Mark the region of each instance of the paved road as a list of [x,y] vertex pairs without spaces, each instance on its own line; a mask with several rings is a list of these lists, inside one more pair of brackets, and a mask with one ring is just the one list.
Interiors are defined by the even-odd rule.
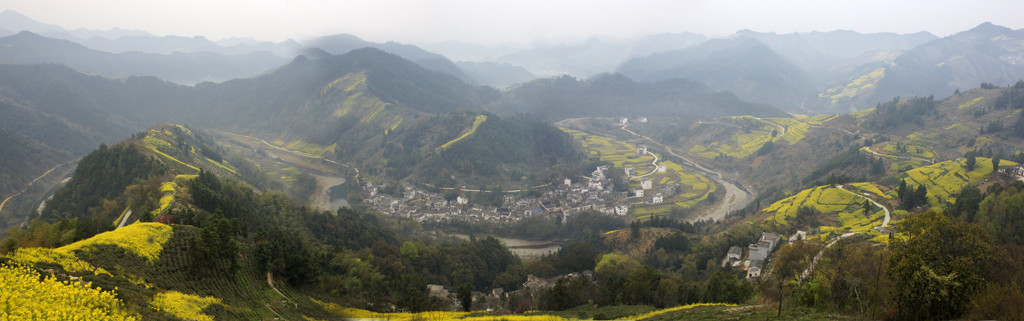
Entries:
[[[806,270],[801,273],[800,280],[802,281],[808,277],[815,267],[817,262],[826,250],[840,240],[858,234],[854,232],[846,233],[832,239],[813,259]],[[885,211],[885,217],[881,226],[882,227],[888,226],[891,219],[889,209],[872,199],[863,195],[844,189],[844,185],[837,185],[838,188],[862,198],[864,198],[870,201]]]
[[123,227],[128,220],[129,218],[132,214],[132,210],[130,208],[125,214],[125,215],[122,219],[118,225],[115,229],[117,229]]
[[757,117],[752,117],[763,122],[766,122],[770,124],[774,125],[780,129],[780,133],[778,133],[778,136],[784,135],[786,132],[786,128],[783,126],[774,122]]
[[851,193],[858,197],[866,199],[870,201],[876,205],[884,210],[885,216],[881,227],[885,227],[888,226],[891,219],[890,210],[886,207],[872,199],[871,198],[845,189],[843,185],[837,185],[838,188]]
[[884,157],[894,157],[900,159],[917,159],[934,164],[934,161],[930,159],[918,157],[899,156],[887,154],[884,154],[873,151],[870,147],[864,147],[864,149],[873,154],[877,156]]
[[[720,204],[707,214],[693,218],[689,221],[694,222],[700,220],[709,220],[720,221],[724,219],[727,214],[745,206],[754,197],[751,193],[742,187],[740,183],[724,179],[722,174],[708,169],[682,155],[676,153],[669,147],[648,137],[636,133],[627,129],[628,125],[621,127],[624,131],[647,140],[654,144],[662,147],[668,153],[682,160],[684,165],[702,172],[700,173],[716,181],[725,188],[726,194],[721,204]],[[707,174],[715,174],[713,176]]]
[[63,163],[55,166],[46,172],[36,178],[27,184],[22,190],[15,194],[7,198],[2,202],[0,202],[0,212],[7,202],[11,199],[23,193],[37,181],[41,179],[46,176],[59,167],[68,163]]

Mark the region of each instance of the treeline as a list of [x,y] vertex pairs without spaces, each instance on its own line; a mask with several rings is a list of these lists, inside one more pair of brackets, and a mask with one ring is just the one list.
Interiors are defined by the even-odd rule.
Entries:
[[[748,244],[760,237],[761,230],[751,226],[741,227],[710,237],[694,233],[692,225],[668,219],[660,219],[650,223],[631,225],[630,232],[624,231],[618,233],[643,233],[647,229],[655,227],[673,229],[670,233],[655,239],[649,252],[636,259],[616,252],[602,239],[595,239],[588,242],[575,242],[568,244],[555,254],[529,266],[537,277],[549,277],[590,270],[594,272],[593,281],[584,276],[559,278],[553,286],[535,295],[534,300],[526,303],[520,298],[509,299],[507,308],[512,311],[534,308],[553,310],[563,310],[586,304],[595,304],[600,306],[625,304],[664,307],[701,302],[744,302],[755,294],[755,287],[745,280],[743,271],[720,265],[721,258],[730,246]],[[690,230],[686,232],[674,228],[679,227]]]
[[924,117],[937,115],[938,111],[936,107],[936,103],[932,94],[927,97],[915,97],[905,98],[897,97],[890,101],[884,103],[880,103],[875,107],[875,111],[871,114],[871,118],[867,123],[868,126],[881,130],[896,128],[905,123],[909,123],[919,125],[924,125]]
[[[860,146],[854,145],[845,151],[833,156],[820,165],[803,178],[803,184],[816,183],[813,185],[823,185],[818,180],[823,176],[830,173],[841,171],[851,167],[857,167],[861,173],[867,172],[872,177],[884,176],[886,170],[884,161],[880,158],[877,159],[864,152],[860,151]],[[838,176],[832,175],[824,181],[824,184],[842,184],[853,181],[867,181],[863,178],[855,179],[842,174]]]
[[551,78],[539,79],[517,86],[505,94],[500,101],[493,104],[493,109],[509,113],[533,113],[552,122],[567,118],[591,116],[614,117],[623,115],[622,106],[631,106],[629,113],[648,116],[696,118],[705,119],[737,115],[751,115],[765,117],[789,117],[785,113],[769,105],[744,102],[729,92],[717,92],[704,83],[680,78],[647,82],[636,82],[620,74],[601,74],[586,80],[581,80],[565,75]]

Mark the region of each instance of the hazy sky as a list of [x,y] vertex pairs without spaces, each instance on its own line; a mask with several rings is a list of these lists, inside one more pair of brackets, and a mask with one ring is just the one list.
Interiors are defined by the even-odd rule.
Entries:
[[423,43],[456,40],[479,43],[528,42],[554,37],[604,35],[626,37],[645,34],[687,32],[725,36],[742,29],[784,33],[843,29],[866,33],[887,31],[901,33],[925,31],[942,36],[971,28],[986,21],[1016,29],[1024,28],[1024,0],[973,1],[916,0],[796,1],[770,0],[707,1],[581,0],[564,1],[550,0],[449,0],[427,1],[359,0],[291,0],[287,1],[237,0],[0,0],[0,9],[12,9],[41,22],[60,25],[68,29],[84,28],[105,30],[115,27],[144,30],[158,35],[203,36],[213,40],[231,37],[251,37],[263,40],[280,41],[290,38],[301,40],[326,34],[349,33],[371,41],[392,40],[409,43]]

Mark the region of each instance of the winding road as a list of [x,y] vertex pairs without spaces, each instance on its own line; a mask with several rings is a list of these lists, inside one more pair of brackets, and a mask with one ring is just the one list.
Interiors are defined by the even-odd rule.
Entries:
[[870,147],[864,147],[865,151],[866,150],[874,155],[881,157],[894,157],[898,159],[917,159],[930,163],[934,164],[935,162],[933,160],[925,158],[919,157],[899,156],[887,154],[884,154],[873,151]]
[[69,163],[63,163],[55,166],[46,172],[36,178],[27,184],[22,190],[15,194],[7,198],[2,202],[0,202],[0,212],[3,208],[9,200],[22,194],[23,193],[36,182],[46,176],[59,167]]
[[[633,135],[647,140],[654,144],[662,147],[668,153],[682,160],[684,165],[691,168],[703,172],[701,174],[709,177],[717,182],[725,188],[726,194],[721,204],[720,204],[707,214],[689,219],[691,223],[701,220],[707,220],[720,221],[724,219],[727,214],[745,206],[753,198],[751,193],[742,187],[740,183],[725,179],[721,173],[710,170],[692,161],[686,157],[676,153],[669,147],[648,137],[636,133],[626,128],[628,124],[620,128]],[[714,176],[707,175],[712,173]]]
[[[855,232],[851,232],[843,234],[832,239],[822,250],[817,253],[808,266],[808,268],[803,271],[800,276],[800,280],[801,282],[807,278],[813,271],[817,263],[823,255],[825,251],[839,241],[845,238],[858,234]],[[887,227],[891,221],[890,211],[888,208],[868,197],[845,189],[843,185],[837,185],[838,188],[845,191],[853,194],[856,196],[867,199],[885,211],[885,216],[882,225],[879,227]]]

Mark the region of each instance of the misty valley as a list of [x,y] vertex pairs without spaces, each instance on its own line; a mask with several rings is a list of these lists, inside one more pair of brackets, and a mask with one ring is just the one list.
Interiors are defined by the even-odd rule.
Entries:
[[0,320],[619,320],[1024,319],[1024,74],[1024,32],[987,22],[941,38],[930,33],[861,33],[850,31],[782,33],[742,30],[726,37],[685,33],[648,35],[627,39],[594,38],[525,48],[446,43],[423,45],[368,41],[347,33],[279,42],[158,36],[143,31],[66,29],[7,10],[0,14],[0,302]]

